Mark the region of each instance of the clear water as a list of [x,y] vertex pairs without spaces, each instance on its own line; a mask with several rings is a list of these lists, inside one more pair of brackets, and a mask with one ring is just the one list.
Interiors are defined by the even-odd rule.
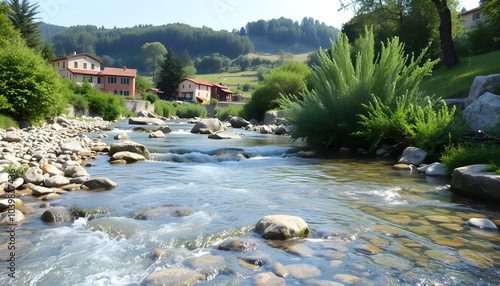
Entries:
[[[271,271],[268,266],[277,262],[287,266],[294,264],[306,264],[316,266],[321,272],[309,277],[287,276],[286,283],[298,285],[324,280],[347,284],[337,274],[349,274],[358,278],[353,285],[500,285],[500,233],[480,232],[463,226],[469,217],[486,217],[498,223],[500,210],[494,206],[482,205],[453,196],[445,187],[449,180],[426,178],[413,173],[392,170],[392,162],[358,158],[304,159],[297,156],[297,151],[308,148],[301,142],[291,142],[285,137],[235,130],[246,134],[235,140],[211,140],[205,135],[190,134],[191,125],[183,121],[168,123],[175,131],[163,139],[149,139],[147,134],[128,131],[133,128],[124,121],[114,125],[105,142],[112,145],[114,135],[126,130],[133,141],[146,145],[153,152],[148,161],[129,165],[109,165],[107,156],[99,156],[91,162],[97,165],[87,169],[92,177],[106,177],[120,184],[114,190],[102,192],[72,191],[49,203],[54,206],[78,207],[85,209],[100,207],[110,208],[109,215],[91,220],[85,219],[59,224],[45,224],[39,220],[44,209],[38,207],[42,202],[28,197],[23,198],[24,204],[34,206],[36,213],[28,215],[24,223],[16,228],[16,279],[11,279],[3,266],[0,275],[0,285],[138,285],[149,273],[169,268],[190,268],[188,259],[211,254],[225,257],[224,265],[209,272],[203,285],[251,285],[254,274]],[[285,244],[272,243],[262,239],[252,230],[261,217],[273,214],[284,214],[302,217],[313,231],[307,239],[297,239]],[[159,213],[155,219],[139,220],[133,218],[135,212],[166,205],[182,210],[184,215],[171,215],[167,212]],[[246,253],[218,250],[216,246],[233,239],[256,242]],[[252,269],[240,266],[240,257],[262,254],[266,259],[263,267]],[[9,257],[6,247],[7,234],[3,233],[0,239],[0,254],[4,262]],[[371,255],[359,250],[360,243],[377,246],[381,251]],[[294,245],[306,246],[313,251],[302,256],[289,249]],[[150,257],[154,249],[161,249],[167,256],[156,261]]]

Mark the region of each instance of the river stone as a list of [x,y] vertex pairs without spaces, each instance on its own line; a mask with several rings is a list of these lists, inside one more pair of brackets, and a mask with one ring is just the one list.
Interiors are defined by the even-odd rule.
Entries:
[[118,186],[118,184],[106,178],[96,178],[85,181],[82,185],[90,189],[91,190],[109,190],[114,188]]
[[309,159],[310,158],[317,158],[318,156],[316,152],[312,151],[301,151],[297,153],[297,156],[303,158]]
[[339,283],[331,281],[325,280],[309,279],[305,281],[305,284],[309,285],[326,286],[344,286],[344,284]]
[[156,130],[160,131],[165,134],[168,134],[174,131],[168,126],[166,125],[162,125],[164,126],[161,126]]
[[238,259],[238,261],[239,265],[245,268],[250,269],[257,269],[261,267],[258,265],[252,264],[245,261],[241,259]]
[[64,222],[69,220],[69,213],[67,209],[63,207],[52,207],[43,212],[41,219],[43,222],[52,223],[59,223]]
[[16,209],[13,209],[15,210],[9,212],[9,211],[1,213],[0,216],[0,225],[6,225],[15,224],[24,220],[25,218],[24,214],[20,211]]
[[115,141],[116,140],[126,140],[130,139],[130,138],[127,133],[121,133],[114,136]]
[[487,219],[483,218],[472,218],[466,222],[467,227],[468,226],[475,227],[482,229],[493,230],[498,230],[498,227],[491,221]]
[[464,243],[441,236],[437,235],[431,235],[430,238],[439,244],[448,246],[453,247],[459,247],[464,245]]
[[375,231],[385,233],[391,235],[401,235],[402,233],[402,231],[398,229],[393,228],[393,227],[382,225],[376,225],[372,227]]
[[276,276],[275,274],[271,272],[266,272],[268,273],[260,273],[256,275],[253,277],[254,283],[256,286],[260,286],[277,285],[275,286],[282,285],[286,285],[285,281],[286,280],[281,277]]
[[310,231],[308,225],[302,218],[294,216],[282,215],[271,215],[263,218],[256,224],[255,228],[256,232],[266,239],[279,240],[284,240],[289,238],[300,237],[307,237]]
[[7,209],[8,209],[10,205],[12,205],[16,208],[22,205],[22,200],[15,198],[17,199],[8,199],[0,200],[0,212],[2,212]]
[[270,125],[277,124],[285,119],[286,113],[285,111],[270,111],[265,114],[263,125]]
[[110,164],[117,165],[126,165],[127,163],[127,161],[122,159],[118,160],[114,160],[109,162]]
[[251,123],[243,118],[239,117],[232,117],[229,121],[229,122],[233,128],[242,128],[247,126]]
[[334,279],[340,280],[343,282],[347,284],[354,284],[361,283],[362,281],[362,279],[358,277],[352,275],[346,274],[336,274],[335,276],[334,274]]
[[260,132],[262,134],[269,134],[273,133],[273,131],[271,127],[267,125],[263,125],[262,127],[261,125]]
[[201,281],[206,281],[206,276],[200,273],[193,270],[186,269],[180,268],[171,268],[162,271],[158,271],[153,273],[149,275],[142,281],[141,286],[150,286],[173,285],[191,285]]
[[218,133],[208,135],[208,138],[211,139],[236,139],[241,138],[238,134],[230,131],[224,131],[220,132],[216,132]]
[[81,177],[71,178],[70,180],[70,184],[78,184],[80,185],[86,181],[89,180],[89,177],[83,176],[85,177]]
[[288,253],[304,257],[312,257],[314,254],[314,250],[303,244],[297,244],[287,249],[287,251]]
[[7,133],[3,139],[3,141],[10,142],[15,142],[13,143],[21,142],[23,141],[22,137],[19,136],[19,135],[11,133]]
[[479,76],[475,77],[470,89],[468,97],[465,100],[465,107],[467,107],[477,100],[480,97],[484,94],[488,92],[493,92],[500,83],[500,74],[491,74],[493,75]]
[[159,259],[167,257],[167,253],[166,253],[161,249],[156,249],[150,254],[150,258],[155,261],[159,260]]
[[123,151],[124,152],[119,152],[112,155],[110,159],[110,162],[117,160],[124,160],[128,163],[133,163],[146,160],[146,159],[143,155],[131,152]]
[[44,186],[49,187],[59,187],[70,184],[70,181],[66,177],[58,175],[55,175],[44,180]]
[[401,270],[406,271],[410,270],[411,268],[412,263],[408,260],[402,257],[399,257],[395,255],[391,254],[381,254],[379,255],[373,256],[373,261],[378,264],[383,266]]
[[35,209],[33,207],[29,206],[24,206],[20,205],[22,206],[18,206],[15,208],[24,214],[30,214],[35,212]]
[[62,143],[60,146],[61,151],[65,152],[76,153],[81,153],[79,152],[83,150],[83,148],[81,145],[81,143],[72,141],[73,142],[70,142]]
[[209,275],[220,270],[225,267],[225,262],[226,264],[224,257],[220,256],[206,255],[205,256],[197,257],[192,258],[187,261],[187,265],[190,267],[195,269],[201,273],[206,274],[204,275]]
[[459,259],[458,259],[454,256],[453,255],[443,251],[435,250],[428,250],[424,252],[425,255],[433,259],[438,260],[444,263],[455,263],[459,262]]
[[49,176],[53,176],[58,175],[63,176],[64,174],[65,173],[54,166],[53,165],[45,164],[44,166],[43,164],[42,170],[43,174],[48,174]]
[[354,246],[355,249],[360,252],[366,254],[371,255],[379,253],[381,251],[380,248],[377,247],[373,245],[367,244],[358,244]]
[[42,173],[42,171],[41,169],[32,167],[28,169],[28,170],[23,176],[24,181],[27,183],[31,183],[37,185],[41,185],[45,179],[45,178]]
[[64,169],[64,176],[72,178],[83,177],[90,177],[90,175],[83,167],[79,166],[69,166],[65,168]]
[[108,155],[111,156],[115,154],[116,153],[125,151],[140,154],[146,156],[148,155],[148,152],[145,146],[141,144],[130,141],[126,141],[126,142],[112,144],[110,148],[109,153]]
[[308,264],[293,264],[291,265],[287,265],[286,268],[288,271],[289,275],[297,279],[303,279],[317,276],[321,275],[321,271],[316,267],[312,265]]
[[35,196],[40,196],[52,193],[54,193],[54,190],[50,188],[38,186],[36,186],[32,188],[32,194]]
[[500,96],[489,92],[487,92],[479,97],[479,98],[467,107],[463,112],[463,119],[469,123],[470,127],[473,131],[478,131],[480,130],[488,132],[500,132],[500,126],[498,126],[498,116],[500,113]]
[[215,118],[216,119],[204,119],[195,123],[193,127],[190,132],[192,133],[203,134],[211,134],[220,131],[224,131],[224,127],[222,123],[219,119]]
[[489,167],[484,164],[477,164],[479,165],[474,165],[458,168],[454,170],[451,185],[451,191],[457,194],[472,198],[496,201],[500,201],[500,175],[490,172],[483,171]]
[[137,117],[141,118],[142,117],[152,118],[156,118],[158,117],[154,114],[148,111],[144,110],[137,112]]
[[148,118],[142,117],[140,118],[130,118],[128,123],[132,125],[163,125],[165,122],[163,120],[156,118]]
[[149,138],[166,138],[165,134],[161,131],[157,131],[149,134]]
[[61,197],[60,196],[60,195],[56,193],[52,193],[50,194],[44,195],[37,198],[39,200],[47,201]]
[[413,169],[411,165],[405,164],[397,164],[393,166],[393,169],[398,170],[407,170],[411,171]]
[[247,254],[239,256],[238,258],[246,262],[247,263],[258,266],[258,267],[266,265],[270,263],[271,259],[271,257],[267,254],[261,251],[258,251],[251,254]]
[[493,267],[494,260],[489,257],[485,255],[471,250],[465,249],[461,249],[457,252],[459,252],[460,256],[464,259],[474,263],[480,268],[488,268]]
[[251,240],[231,240],[225,242],[218,246],[218,250],[229,251],[233,251],[242,252],[246,251],[251,248],[250,247],[250,246],[254,246],[256,245],[255,241]]
[[266,267],[270,270],[277,276],[285,278],[288,274],[288,272],[285,266],[278,262],[277,262],[275,263],[274,263],[268,267]]
[[423,163],[426,157],[427,157],[427,153],[423,150],[415,147],[407,147],[403,152],[398,162],[400,164],[412,164],[416,166],[418,166]]

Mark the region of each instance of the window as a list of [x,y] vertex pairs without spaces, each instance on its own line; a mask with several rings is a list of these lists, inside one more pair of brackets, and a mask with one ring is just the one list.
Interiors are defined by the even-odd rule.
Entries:
[[93,64],[91,64],[91,70],[95,70],[95,65]]
[[121,90],[120,93],[120,95],[124,95],[124,90]]
[[75,61],[74,64],[74,68],[78,68],[78,62]]
[[108,77],[108,83],[111,84],[116,84],[116,77]]
[[84,63],[83,65],[83,69],[87,69],[87,63]]
[[127,96],[129,96],[129,91],[125,90],[121,90],[120,93],[120,95]]
[[93,83],[93,77],[89,77],[89,83]]
[[97,83],[100,84],[101,84],[101,79],[99,76],[97,79]]
[[129,83],[129,78],[121,78],[121,84],[125,84],[128,85]]
[[117,95],[117,90],[113,90],[113,94],[116,95]]
[[184,84],[183,86],[183,90],[185,88]]
[[67,68],[65,66],[65,62],[63,62],[63,68]]
[[60,65],[59,61],[57,64],[58,68]]
[[480,13],[474,13],[473,16],[473,20],[479,20],[480,18]]
[[191,85],[189,85],[189,88],[191,88]]

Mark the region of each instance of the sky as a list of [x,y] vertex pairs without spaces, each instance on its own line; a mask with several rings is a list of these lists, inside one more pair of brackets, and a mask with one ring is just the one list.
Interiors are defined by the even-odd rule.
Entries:
[[[147,24],[160,25],[172,23],[183,23],[198,27],[206,26],[216,30],[226,30],[231,31],[235,28],[239,29],[249,22],[263,19],[268,20],[283,16],[299,22],[303,17],[312,17],[331,26],[341,29],[342,25],[354,16],[351,10],[338,11],[340,6],[339,0],[206,0],[162,0],[92,0],[82,1],[60,0],[38,0],[40,15],[40,20],[46,23],[63,26],[88,25],[103,26],[107,28],[119,27],[131,27],[141,24]],[[478,6],[479,0],[462,0],[460,4],[468,10]]]

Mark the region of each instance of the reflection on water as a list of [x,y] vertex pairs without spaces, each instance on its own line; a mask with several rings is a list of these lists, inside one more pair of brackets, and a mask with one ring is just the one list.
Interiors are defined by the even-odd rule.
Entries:
[[[170,122],[175,131],[163,139],[149,139],[146,133],[129,132],[132,141],[144,144],[152,151],[149,161],[121,166],[107,164],[107,156],[100,156],[93,162],[97,166],[87,169],[92,177],[106,177],[121,184],[115,190],[104,192],[74,191],[63,195],[50,205],[83,208],[109,207],[111,211],[105,217],[78,220],[57,225],[43,224],[39,218],[43,209],[38,208],[41,202],[27,197],[22,200],[36,210],[16,232],[18,278],[11,280],[5,275],[0,276],[0,284],[27,285],[138,285],[150,273],[169,268],[187,268],[197,270],[208,277],[207,285],[251,285],[253,275],[274,271],[276,263],[284,264],[289,274],[285,279],[287,284],[306,284],[326,285],[327,281],[345,284],[367,285],[491,285],[500,283],[500,235],[496,232],[483,232],[468,228],[464,224],[468,219],[485,217],[500,225],[500,212],[492,206],[475,203],[454,196],[446,189],[449,178],[430,180],[413,173],[392,170],[392,162],[360,158],[302,159],[295,154],[306,147],[302,142],[291,143],[284,137],[247,132],[241,139],[227,141],[210,140],[205,135],[189,134],[190,124]],[[279,242],[265,241],[253,232],[254,225],[262,217],[271,214],[300,215],[309,225],[312,232],[308,238]],[[132,127],[122,122],[115,125],[106,142],[112,144],[114,135]],[[200,265],[194,262],[214,256],[219,257],[218,263]],[[8,257],[5,242],[0,248],[2,259]],[[224,251],[227,245],[240,245],[237,251]]]

